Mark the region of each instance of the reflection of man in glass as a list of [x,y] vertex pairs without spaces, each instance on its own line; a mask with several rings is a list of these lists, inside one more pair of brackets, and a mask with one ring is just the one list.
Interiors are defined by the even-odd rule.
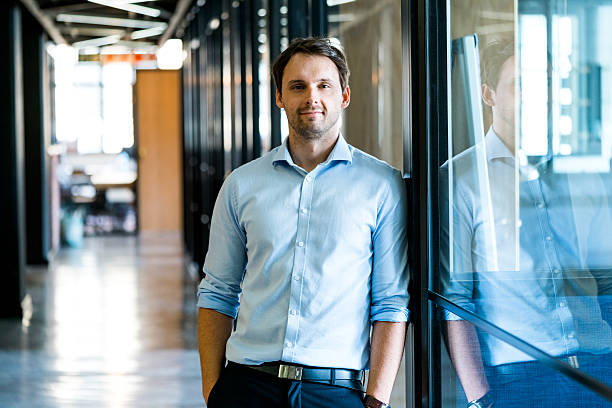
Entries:
[[[612,330],[607,322],[610,308],[612,251],[609,235],[612,227],[608,205],[600,179],[594,175],[571,175],[555,173],[547,160],[530,166],[525,155],[515,146],[515,69],[514,46],[510,40],[491,43],[482,53],[482,99],[491,109],[493,123],[484,140],[450,160],[441,170],[442,197],[441,201],[442,227],[441,248],[443,293],[452,301],[538,348],[603,381],[612,373]],[[600,406],[604,401],[562,375],[547,368],[522,352],[486,333],[477,332],[472,324],[447,312],[447,343],[450,355],[471,407],[557,406]]]

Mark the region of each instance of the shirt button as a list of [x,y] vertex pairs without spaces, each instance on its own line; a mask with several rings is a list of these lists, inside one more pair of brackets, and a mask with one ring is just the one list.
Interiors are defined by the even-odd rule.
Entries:
[[552,237],[550,236],[546,236],[546,240],[548,241],[552,241]]
[[560,273],[560,269],[556,268],[552,271],[557,274],[558,273]]
[[303,247],[304,246],[304,242],[303,241],[299,241],[298,244],[299,247]]
[[293,347],[293,343],[289,341],[287,341],[286,344],[286,346],[290,348]]
[[537,204],[537,208],[542,208],[546,205],[542,202],[538,202]]
[[565,303],[564,302],[560,302],[559,305],[561,307],[565,307]]
[[575,334],[573,333],[569,333],[568,336],[568,338],[573,339],[575,336]]
[[310,182],[311,181],[311,177],[310,176],[306,176],[305,179],[306,182]]
[[307,209],[305,208],[303,208],[300,210],[302,214],[306,214],[307,213]]
[[289,311],[290,315],[294,316],[298,313],[293,309]]
[[299,275],[295,275],[294,278],[297,282],[298,281],[300,280],[300,276]]

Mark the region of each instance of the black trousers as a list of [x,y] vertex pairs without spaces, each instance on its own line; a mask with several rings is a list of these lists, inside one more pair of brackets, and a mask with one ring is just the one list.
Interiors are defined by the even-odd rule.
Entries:
[[280,379],[272,375],[258,371],[243,366],[231,365],[224,368],[218,381],[212,389],[208,402],[208,408],[325,408],[363,408],[361,392],[347,388],[303,381],[296,381],[285,379]]

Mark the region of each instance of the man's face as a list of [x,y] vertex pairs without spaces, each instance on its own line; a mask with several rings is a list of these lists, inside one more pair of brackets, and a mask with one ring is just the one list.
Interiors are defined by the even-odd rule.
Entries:
[[483,96],[484,102],[492,108],[493,116],[493,122],[494,128],[503,126],[513,130],[515,125],[515,57],[510,57],[504,63],[500,71],[498,84],[495,90],[487,89],[483,89]]
[[290,129],[290,135],[294,134],[307,140],[317,140],[327,136],[335,137],[339,130],[339,118],[342,110],[348,106],[350,99],[350,92],[348,86],[343,91],[341,87],[339,75],[337,68],[331,59],[323,56],[298,53],[291,57],[283,72],[282,87],[282,94],[276,91],[276,102],[278,107],[285,109]]

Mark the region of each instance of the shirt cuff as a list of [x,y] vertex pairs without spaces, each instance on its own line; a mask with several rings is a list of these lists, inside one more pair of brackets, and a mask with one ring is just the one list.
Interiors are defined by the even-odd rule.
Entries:
[[231,301],[224,296],[211,292],[204,292],[200,291],[198,294],[198,298],[197,307],[202,308],[211,309],[228,316],[234,319],[236,319],[239,307],[239,303],[235,303]]
[[409,312],[407,308],[394,308],[384,307],[374,308],[373,306],[370,319],[372,323],[376,321],[397,322],[407,322],[409,318]]

